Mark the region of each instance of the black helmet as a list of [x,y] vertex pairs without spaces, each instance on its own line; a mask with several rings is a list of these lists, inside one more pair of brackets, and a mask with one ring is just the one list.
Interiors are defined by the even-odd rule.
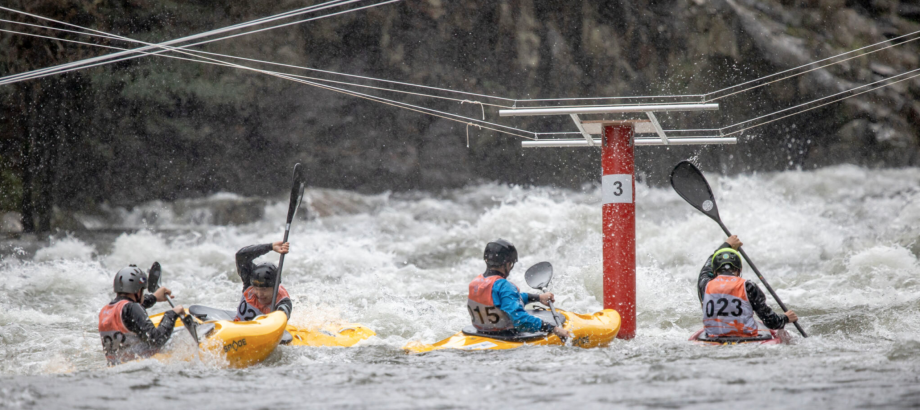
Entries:
[[133,294],[147,287],[147,275],[139,268],[133,264],[118,271],[114,278],[114,291],[117,293],[126,293]]
[[252,287],[274,287],[277,273],[277,266],[271,263],[261,263],[254,268],[250,278]]
[[732,268],[736,269],[740,272],[742,268],[742,259],[739,252],[731,248],[724,248],[717,251],[712,258],[712,266],[714,272],[718,272],[722,269],[728,268]]
[[485,248],[484,255],[484,259],[488,267],[499,267],[511,262],[517,262],[518,258],[516,248],[508,241],[502,239],[498,239],[488,243]]

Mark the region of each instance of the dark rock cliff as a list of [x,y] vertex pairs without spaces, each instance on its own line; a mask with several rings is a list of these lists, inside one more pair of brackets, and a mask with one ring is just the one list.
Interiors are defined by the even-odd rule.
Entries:
[[[517,138],[256,73],[183,61],[146,57],[0,88],[0,206],[42,218],[54,204],[65,209],[87,209],[101,204],[126,205],[153,199],[169,200],[227,190],[249,196],[283,192],[293,162],[305,162],[313,185],[370,191],[453,187],[481,180],[574,186],[599,180],[599,152],[589,148],[522,150]],[[403,2],[206,45],[208,51],[519,99],[534,98],[706,93],[920,29],[920,0],[807,1],[699,0],[648,1],[408,0]],[[705,169],[732,172],[813,167],[843,162],[874,166],[916,166],[920,161],[920,78],[913,79],[745,132],[738,146],[637,148],[637,173],[651,183],[660,183],[670,167],[681,158],[696,157]],[[288,1],[191,2],[15,0],[10,7],[149,41],[161,41],[303,7]],[[920,67],[918,40],[721,100],[722,110],[712,114],[662,116],[665,128],[722,127]],[[0,75],[8,75],[100,54],[95,48],[1,33]],[[481,106],[372,90],[366,92],[477,118],[483,115]],[[569,118],[503,119],[487,106],[485,119],[536,131],[575,131]],[[343,80],[318,73],[281,68],[284,72]],[[16,27],[20,31],[49,34],[39,29]],[[33,22],[7,13],[4,18]]]

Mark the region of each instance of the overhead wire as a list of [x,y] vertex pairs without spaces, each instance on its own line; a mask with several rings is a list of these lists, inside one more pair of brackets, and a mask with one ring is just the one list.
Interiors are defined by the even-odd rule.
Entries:
[[[80,69],[89,68],[132,59],[145,55],[162,53],[169,49],[166,43],[154,44],[138,41],[124,37],[86,28],[69,23],[59,22],[56,20],[38,16],[40,19],[70,26],[84,29],[117,39],[125,41],[138,42],[145,44],[150,44],[151,48],[161,47],[165,50],[124,57],[113,60],[106,60],[86,65],[70,66],[70,68],[56,70],[52,72],[38,73],[30,76],[9,80],[4,80],[0,77],[0,85],[3,85],[36,78],[73,71]],[[384,2],[330,14],[308,19],[297,21],[300,23],[322,19],[349,12],[357,11],[385,4],[396,2],[402,0],[390,0]],[[61,67],[68,66],[68,64],[64,64],[56,67]],[[139,51],[132,50],[133,54]],[[41,70],[37,70],[29,73],[34,73]],[[349,2],[358,1],[356,0],[350,0]],[[31,16],[30,12],[25,14]],[[80,60],[87,61],[95,59]],[[123,53],[113,53],[112,55]]]
[[843,91],[794,106],[790,107],[757,117],[736,123],[719,129],[721,131],[772,116],[780,113],[799,108],[824,100],[831,98],[880,83],[884,83],[896,78],[920,71],[920,68],[918,68],[873,82],[869,83]]
[[[156,45],[170,51],[191,56],[193,58],[180,57],[161,53],[141,51],[148,55],[177,59],[244,69],[269,75],[332,91],[389,105],[458,122],[515,136],[520,138],[535,139],[532,137],[495,128],[499,127],[514,131],[533,134],[531,131],[475,119],[452,113],[446,112],[402,102],[322,84],[298,78],[302,76],[255,68],[206,57],[197,56],[192,52],[168,46]],[[28,35],[45,38],[50,37],[18,32],[8,30],[1,30],[9,33]],[[93,43],[88,43],[71,40],[66,41],[95,46],[101,46]],[[143,41],[126,39],[130,41],[147,44]],[[102,46],[108,48],[117,48],[110,46]]]
[[819,63],[837,58],[889,42],[908,37],[913,35],[920,34],[920,30],[904,35],[889,39],[866,46],[829,57],[775,73],[742,83],[704,94],[703,93],[704,101],[715,101],[730,96],[749,91],[777,82],[796,77],[811,72],[857,58],[862,57],[880,51],[912,42],[920,39],[920,36],[912,39],[897,43],[893,43],[885,47],[880,48],[852,57],[817,67],[765,83],[746,88],[739,91],[709,99],[709,96],[749,84],[755,83],[759,81],[777,76]]
[[[720,130],[720,136],[728,136],[736,134],[772,123],[782,119],[788,118],[797,115],[860,95],[874,91],[915,78],[920,76],[920,72],[911,76],[873,88],[850,95],[809,108],[800,110],[784,116],[759,123],[737,130],[726,133],[721,133],[721,130],[729,129],[743,123],[750,122],[747,121],[731,125]],[[801,104],[797,107],[808,105],[831,97],[831,96],[818,99],[807,103]],[[788,108],[758,118],[765,118],[789,110]],[[899,76],[920,71],[920,69],[916,69],[897,75]],[[887,81],[898,76],[893,76],[877,82],[866,85],[875,84],[881,82]],[[860,86],[835,95],[849,92],[866,86]]]
[[[510,105],[495,104],[466,99],[454,98],[408,91],[374,86],[356,83],[352,83],[316,77],[305,76],[294,74],[287,74],[297,77],[310,80],[358,87],[430,98],[448,100],[460,103],[472,103],[487,106],[503,108],[511,108]],[[96,36],[120,41],[129,41],[112,35],[95,34],[14,21],[0,19],[0,22],[27,26],[94,37]],[[204,54],[274,65],[309,70],[308,68],[287,64],[283,64],[260,60],[239,57],[226,54],[207,52],[199,50],[189,50],[183,47],[176,47],[176,49],[181,49],[196,54]],[[63,39],[55,37],[41,36],[35,35],[38,37],[55,40],[59,40],[86,45],[98,46],[98,44]],[[29,35],[28,33],[5,30],[0,30],[14,34]],[[120,47],[106,46],[105,48],[120,50],[131,50]],[[146,56],[156,55],[156,53],[141,52]],[[485,117],[484,110],[483,111],[483,117]]]
[[[363,0],[333,0],[327,2],[297,10],[280,14],[211,31],[164,42],[162,45],[169,45],[249,27],[299,15],[357,2]],[[63,69],[79,66],[92,67],[102,65],[96,62],[103,61],[109,61],[108,63],[125,60],[130,58],[113,59],[126,55],[138,53],[137,49],[85,59],[78,61],[0,78],[0,85],[15,82],[10,80],[38,78],[60,72],[74,71]],[[0,10],[24,15],[34,18],[110,36],[120,39],[125,39],[124,37],[111,34],[69,23],[18,10],[0,6]],[[341,14],[343,12],[339,12],[318,17],[244,33],[249,34],[288,25],[302,23]],[[360,8],[345,10],[348,12],[394,2],[401,0],[391,0],[386,2]],[[155,45],[140,48],[146,50],[155,49]],[[229,37],[212,40],[214,41],[229,38]],[[203,44],[211,41],[196,43]]]
[[[412,87],[416,87],[431,90],[499,100],[513,102],[513,99],[478,93],[474,93],[450,89],[403,82],[358,75],[351,74],[300,66],[242,57],[210,52],[199,50],[193,52],[266,64],[319,72],[326,74],[343,76]],[[234,37],[272,29],[284,26],[280,25],[267,28],[209,40],[182,46],[177,48],[187,49],[188,48]],[[20,78],[21,74],[19,75],[9,76],[0,78],[0,85],[11,83],[13,79],[18,79],[22,80],[34,78],[38,78],[40,76],[31,76]],[[459,102],[473,102],[477,104],[511,108],[512,106],[484,103],[477,101],[454,99]],[[25,23],[16,22],[5,20],[5,21],[16,24],[24,24],[49,29],[57,29],[52,27],[32,25]],[[106,34],[105,37],[124,41],[122,37],[109,35]],[[395,0],[376,4],[367,8],[389,3],[395,2],[400,0]],[[297,24],[313,20],[309,19],[287,24]],[[130,58],[124,58],[110,61],[106,64],[118,61],[123,61]],[[88,35],[88,33],[83,33],[66,30],[63,30],[73,33]],[[92,64],[84,67],[95,67],[103,64]],[[39,73],[44,72],[44,70],[36,70],[29,73]],[[341,13],[337,13],[321,16],[323,18]],[[67,68],[68,64],[55,67]],[[24,14],[44,19],[40,16],[36,16],[26,13]],[[0,7],[10,12],[15,10]],[[92,62],[93,58],[81,61]],[[429,95],[427,95],[434,98],[447,98]],[[403,92],[399,90],[390,89],[394,92]],[[172,43],[179,40],[175,40],[162,44]],[[140,48],[147,49],[153,48],[153,46]],[[200,37],[200,35],[192,36],[185,38],[196,37]],[[122,55],[125,53],[118,53],[112,55]],[[99,31],[88,29],[89,30],[99,33]],[[72,70],[67,70],[61,72],[74,71]],[[60,23],[75,26],[68,23]],[[49,71],[47,75],[53,75]],[[323,80],[332,82],[334,80]],[[81,62],[70,63],[76,64]]]
[[[319,19],[395,2],[401,0],[391,0],[372,5],[329,14],[317,17],[260,29],[209,40],[179,47],[169,47],[169,45],[187,38],[200,38],[208,34],[204,33],[159,44],[152,44],[138,41],[96,30],[54,20],[4,7],[0,7],[1,10],[16,12],[49,21],[98,33],[104,37],[116,40],[138,42],[148,45],[137,49],[124,50],[125,53],[133,53],[138,55],[103,63],[88,65],[83,65],[78,68],[63,70],[59,69],[52,72],[55,73],[71,71],[74,69],[86,68],[137,57],[144,55],[156,55],[170,51],[198,57],[185,60],[204,62],[201,58],[212,60],[219,65],[241,68],[276,76],[290,80],[325,89],[396,106],[408,109],[413,106],[412,111],[420,110],[425,113],[433,115],[433,113],[455,116],[466,120],[479,121],[452,113],[443,112],[398,101],[390,100],[380,97],[317,83],[320,82],[373,89],[382,91],[393,92],[430,98],[434,98],[454,101],[462,104],[467,102],[478,104],[482,107],[485,106],[515,108],[518,102],[570,101],[585,101],[643,99],[675,99],[680,98],[684,99],[700,97],[704,101],[714,101],[798,76],[837,64],[893,47],[901,45],[920,39],[919,37],[892,44],[852,57],[816,67],[777,79],[713,98],[707,97],[732,89],[791,72],[822,62],[832,60],[853,53],[883,44],[905,38],[920,32],[917,31],[857,49],[776,73],[719,90],[705,94],[679,95],[653,96],[611,97],[558,98],[554,99],[512,99],[484,94],[480,94],[396,81],[336,72],[267,61],[234,56],[197,50],[187,50],[187,48],[216,41],[240,36]],[[367,85],[327,79],[273,71],[256,69],[251,67],[239,65],[196,55],[198,53],[218,56],[222,57],[266,64],[319,72],[332,75],[338,75],[405,86],[424,88],[437,91],[462,94],[513,102],[513,106],[494,104],[433,95]],[[717,130],[721,133],[726,130],[765,118],[802,107],[862,88],[890,80],[917,71],[914,70],[875,82],[864,85],[802,104],[717,129],[709,130]],[[818,108],[826,105],[892,85],[916,77],[911,76],[904,79],[897,81],[813,107],[794,112],[788,115],[725,134],[730,135],[754,128],[785,118]],[[225,32],[237,28],[249,27],[256,24],[260,24],[271,18],[277,19],[289,17],[293,11],[270,17],[243,23],[223,29],[213,30],[207,33]],[[360,0],[336,0],[298,10],[302,11],[325,5],[323,9],[355,2]],[[3,22],[21,24],[79,34],[87,35],[89,34],[74,31],[11,21],[0,19]],[[51,74],[27,76],[29,73],[17,74],[19,75],[0,78],[0,85],[12,82],[9,78],[24,75],[23,79],[36,78]],[[36,36],[46,38],[88,45],[104,47],[114,49],[118,48],[96,44],[43,36]],[[551,133],[537,133],[492,123],[488,123],[483,120],[481,122],[531,134],[535,136]],[[146,52],[141,52],[140,49],[153,49],[162,47],[162,51]],[[601,105],[569,105],[559,107],[588,107]],[[651,103],[643,105],[666,104],[664,103]],[[678,132],[681,130],[668,130],[668,132]],[[17,33],[7,30],[0,30],[4,32]],[[521,135],[515,135],[524,138],[531,138]],[[56,67],[52,67],[44,70],[52,70]],[[30,73],[40,72],[41,70],[36,70]],[[453,121],[464,122],[454,118]],[[176,55],[167,57],[178,58]],[[483,109],[483,119],[486,117]],[[580,134],[575,131],[570,134]],[[616,104],[620,105],[631,105],[629,104]],[[469,125],[479,125],[467,123]],[[499,132],[505,131],[495,130]]]

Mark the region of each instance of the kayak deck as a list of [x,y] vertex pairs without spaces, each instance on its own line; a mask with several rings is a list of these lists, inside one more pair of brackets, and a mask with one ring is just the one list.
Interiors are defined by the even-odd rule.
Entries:
[[325,325],[320,327],[310,328],[303,328],[291,325],[287,326],[286,330],[292,335],[293,339],[290,345],[295,346],[305,346],[316,347],[327,346],[350,347],[377,334],[374,331],[366,327],[359,324],[346,324],[344,325]]
[[787,344],[791,344],[791,336],[783,329],[774,330],[768,329],[759,329],[757,337],[728,337],[710,338],[705,336],[704,329],[700,329],[693,334],[688,340],[701,345],[725,345],[748,344],[761,344],[766,345]]
[[[527,345],[561,345],[565,344],[554,334],[524,335],[524,340],[505,337],[491,337],[479,334],[469,334],[461,331],[448,338],[432,344],[426,344],[416,341],[409,342],[402,348],[408,353],[424,353],[436,350],[449,349],[472,350],[502,350],[511,349]],[[578,314],[560,310],[556,310],[566,318],[563,328],[570,331],[573,335],[571,341],[572,345],[584,348],[602,347],[608,345],[616,336],[620,328],[621,320],[617,311],[610,309],[606,309],[593,314]],[[528,312],[540,314],[547,311],[538,310]]]
[[[360,324],[346,323],[348,324],[324,324],[320,326],[304,327],[288,324],[285,329],[290,336],[289,341],[286,334],[282,343],[294,346],[302,346],[319,347],[323,346],[336,347],[350,347],[365,339],[377,335],[374,331]],[[226,320],[232,320],[236,315],[235,311],[218,309],[199,305],[193,305],[188,308],[192,315],[203,320],[221,319]]]

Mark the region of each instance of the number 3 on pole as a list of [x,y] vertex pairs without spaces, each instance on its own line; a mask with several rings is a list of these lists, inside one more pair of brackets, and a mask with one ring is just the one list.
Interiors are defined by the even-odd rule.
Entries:
[[620,203],[633,203],[633,192],[632,175],[628,174],[611,174],[602,176],[602,196],[603,204]]

